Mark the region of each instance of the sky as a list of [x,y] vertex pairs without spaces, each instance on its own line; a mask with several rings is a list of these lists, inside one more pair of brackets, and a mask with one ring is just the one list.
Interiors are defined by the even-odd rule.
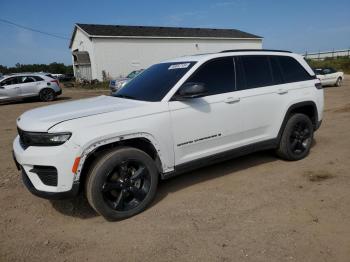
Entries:
[[0,0],[0,18],[28,27],[60,36],[63,38],[56,38],[19,28],[0,21],[0,65],[13,66],[17,63],[23,64],[61,62],[67,64],[71,64],[71,57],[69,47],[69,42],[75,23],[111,24],[130,25],[226,28],[238,29],[264,37],[263,47],[267,49],[284,49],[300,53],[324,51],[350,48],[350,0],[342,0],[325,1],[319,0],[219,0],[215,1],[205,0],[179,0],[171,1],[153,0],[143,1],[139,0],[127,1],[120,1],[62,0],[58,1],[38,0],[32,1]]

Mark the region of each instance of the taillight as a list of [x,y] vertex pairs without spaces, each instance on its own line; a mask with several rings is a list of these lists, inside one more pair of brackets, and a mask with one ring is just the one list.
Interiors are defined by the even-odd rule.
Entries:
[[322,89],[323,88],[321,83],[319,82],[317,83],[315,83],[315,87],[318,89]]
[[59,81],[57,80],[53,80],[50,82],[53,82],[57,84],[59,87]]

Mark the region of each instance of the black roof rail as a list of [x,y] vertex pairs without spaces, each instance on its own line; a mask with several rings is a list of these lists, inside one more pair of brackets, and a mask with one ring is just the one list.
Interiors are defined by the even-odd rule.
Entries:
[[278,50],[262,49],[236,49],[232,50],[224,50],[218,53],[236,52],[245,52],[249,51],[258,52],[278,52],[289,53],[293,53],[290,51],[282,50]]

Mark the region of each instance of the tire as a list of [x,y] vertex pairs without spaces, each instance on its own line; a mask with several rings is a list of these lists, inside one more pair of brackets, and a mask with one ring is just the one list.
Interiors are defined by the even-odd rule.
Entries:
[[149,155],[142,151],[131,147],[119,147],[105,153],[96,159],[91,168],[85,183],[85,191],[88,202],[94,208],[96,212],[103,216],[107,220],[112,221],[125,219],[135,215],[145,210],[147,206],[151,203],[155,196],[158,183],[158,171],[155,162]]
[[313,139],[314,130],[313,125],[309,117],[303,114],[298,113],[293,115],[289,118],[285,127],[280,141],[279,146],[276,151],[278,156],[285,160],[294,161],[302,159],[306,157],[309,153]]
[[56,97],[55,91],[53,89],[47,88],[45,88],[41,90],[39,94],[39,97],[41,101],[46,102],[53,101]]
[[341,87],[342,85],[342,79],[343,78],[339,77],[336,82],[335,86],[337,87]]

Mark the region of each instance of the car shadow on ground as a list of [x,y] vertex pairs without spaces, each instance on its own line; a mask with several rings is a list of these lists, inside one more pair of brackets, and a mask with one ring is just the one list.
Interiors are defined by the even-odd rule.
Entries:
[[[199,183],[228,175],[232,175],[236,172],[268,162],[276,161],[279,159],[270,151],[263,151],[260,152],[226,161],[203,168],[177,176],[168,180],[160,181],[155,199],[151,205],[151,207],[163,200],[167,195]],[[54,209],[61,213],[61,214],[78,218],[85,219],[96,217],[98,215],[90,206],[84,195],[80,194],[78,198],[66,200],[52,200],[50,201]]]
[[[150,207],[151,208],[156,205],[170,194],[174,193],[190,186],[218,178],[228,175],[235,175],[235,173],[249,168],[276,161],[281,161],[276,155],[273,150],[268,150],[264,151],[261,151],[222,162],[198,169],[197,170],[185,173],[167,180],[160,180],[156,196]],[[83,193],[81,193],[77,198],[66,200],[52,200],[50,201],[54,209],[64,215],[70,216],[83,219],[93,218],[94,217],[99,216],[89,204]],[[311,146],[311,150],[317,143],[315,138]]]

